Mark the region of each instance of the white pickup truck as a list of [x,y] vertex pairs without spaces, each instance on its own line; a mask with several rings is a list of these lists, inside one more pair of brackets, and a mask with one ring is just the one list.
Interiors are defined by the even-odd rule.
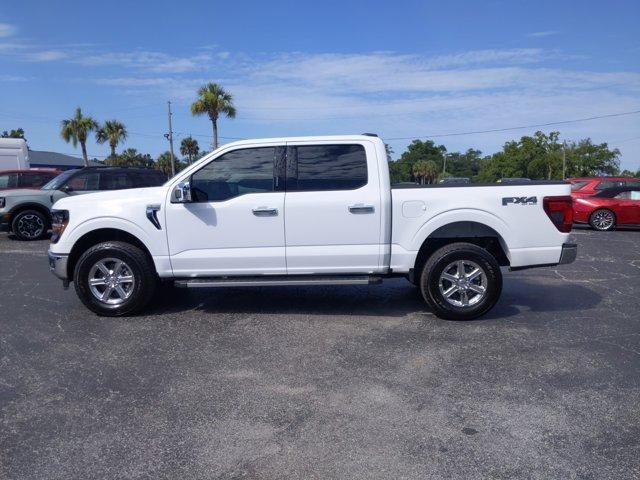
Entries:
[[67,285],[73,280],[78,296],[87,307],[100,315],[115,316],[138,312],[150,302],[159,281],[173,281],[177,287],[194,288],[263,285],[379,284],[384,278],[403,276],[419,287],[424,300],[438,317],[450,319],[472,319],[489,311],[499,299],[502,285],[501,266],[514,269],[570,263],[576,258],[577,246],[567,242],[572,223],[570,185],[563,182],[537,182],[494,184],[391,185],[384,143],[376,135],[358,135],[247,140],[224,145],[175,176],[162,187],[106,192],[61,199],[52,208],[53,237],[49,252],[50,270]]

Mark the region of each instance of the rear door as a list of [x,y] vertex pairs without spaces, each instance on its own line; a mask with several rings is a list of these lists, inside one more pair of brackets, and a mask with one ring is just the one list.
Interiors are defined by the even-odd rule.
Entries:
[[291,274],[352,273],[374,273],[380,271],[381,200],[375,148],[371,142],[295,142],[287,144],[285,215],[285,225],[287,272]]

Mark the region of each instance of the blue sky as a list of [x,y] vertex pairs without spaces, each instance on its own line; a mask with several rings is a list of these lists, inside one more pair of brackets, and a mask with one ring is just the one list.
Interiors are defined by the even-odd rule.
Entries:
[[[191,2],[139,1],[99,3],[2,0],[0,11],[0,130],[24,127],[31,148],[80,153],[59,138],[59,122],[79,106],[99,121],[114,118],[124,121],[131,133],[125,146],[156,155],[167,149],[166,100],[174,102],[176,140],[192,133],[204,148],[211,142],[209,120],[190,116],[188,108],[198,87],[206,81],[218,81],[234,94],[239,116],[234,120],[223,120],[219,126],[222,139],[293,135],[376,132],[389,140],[398,156],[413,137],[512,127],[640,110],[640,2],[636,1],[390,1],[224,1]],[[622,167],[640,169],[640,114],[548,127],[559,130],[565,140],[591,136],[596,142],[608,142],[622,151]],[[489,154],[499,149],[503,142],[537,130],[533,129],[435,138],[451,151],[478,148]],[[108,148],[91,141],[88,146],[90,155],[107,156]]]

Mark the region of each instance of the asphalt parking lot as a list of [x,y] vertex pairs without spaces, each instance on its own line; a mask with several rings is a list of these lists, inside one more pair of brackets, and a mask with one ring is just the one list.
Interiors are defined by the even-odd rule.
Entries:
[[427,311],[413,286],[400,278],[379,286],[260,288],[201,291],[164,290],[148,315],[118,319],[98,318],[83,308],[72,289],[67,291],[47,272],[46,242],[24,243],[0,235],[0,479],[175,478],[531,478],[632,479],[640,474],[640,229],[599,233],[578,227],[573,235],[580,248],[577,263],[559,267],[507,273],[501,302],[487,317],[471,322],[442,321]]

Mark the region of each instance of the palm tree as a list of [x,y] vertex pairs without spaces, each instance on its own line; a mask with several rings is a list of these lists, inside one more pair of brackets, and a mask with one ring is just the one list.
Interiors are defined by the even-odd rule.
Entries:
[[102,127],[97,130],[96,135],[96,141],[100,144],[108,142],[111,150],[111,154],[110,156],[112,160],[116,158],[116,147],[121,141],[123,142],[128,138],[128,133],[124,124],[116,120],[107,120]]
[[419,160],[413,165],[412,172],[415,178],[419,179],[421,184],[430,183],[434,183],[438,175],[438,168],[435,162],[431,160]]
[[198,155],[199,151],[199,146],[197,141],[190,136],[185,138],[181,142],[180,151],[183,156],[187,156],[190,164],[191,164],[194,158]]
[[80,107],[77,107],[74,117],[61,121],[61,137],[67,142],[71,142],[75,148],[80,142],[85,166],[88,166],[89,164],[86,148],[86,143],[89,132],[96,130],[98,127],[98,123],[91,117],[86,117],[82,116]]
[[229,118],[235,118],[236,114],[236,110],[233,104],[233,98],[231,94],[225,91],[223,87],[215,83],[211,82],[201,87],[198,91],[198,98],[191,106],[191,111],[194,116],[207,114],[212,123],[213,139],[213,149],[218,148],[218,138],[217,123],[218,119],[221,114]]

